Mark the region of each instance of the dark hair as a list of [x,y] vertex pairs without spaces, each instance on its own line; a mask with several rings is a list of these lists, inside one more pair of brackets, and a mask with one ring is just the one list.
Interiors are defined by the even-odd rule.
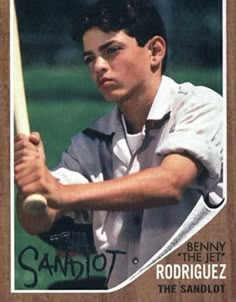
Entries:
[[[74,40],[81,42],[85,32],[93,27],[97,27],[106,32],[123,30],[130,36],[136,38],[138,45],[142,47],[154,36],[158,35],[162,37],[167,41],[167,36],[164,23],[155,6],[148,0],[101,0],[89,5],[80,5],[79,11],[79,15],[77,15],[76,19],[72,26],[72,36]],[[167,53],[163,61],[162,69],[162,73],[165,71],[167,63]]]

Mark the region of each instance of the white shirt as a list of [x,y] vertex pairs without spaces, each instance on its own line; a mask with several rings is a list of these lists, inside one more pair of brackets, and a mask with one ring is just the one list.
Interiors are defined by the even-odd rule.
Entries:
[[62,160],[53,173],[62,183],[98,182],[127,175],[151,167],[159,165],[163,157],[173,152],[186,153],[201,162],[207,172],[185,191],[180,202],[176,205],[170,205],[139,211],[124,212],[94,211],[93,216],[93,226],[95,243],[98,253],[106,253],[108,263],[107,267],[111,266],[113,255],[105,251],[121,251],[126,254],[117,254],[113,271],[109,279],[109,287],[113,287],[122,282],[142,267],[177,231],[199,201],[216,206],[222,202],[222,184],[223,136],[222,97],[210,89],[203,87],[196,87],[189,83],[179,85],[170,78],[163,76],[161,84],[150,111],[142,132],[139,136],[139,142],[142,135],[141,146],[135,144],[136,153],[127,141],[127,135],[123,125],[121,115],[117,107],[97,121],[89,128],[72,138],[71,145],[63,155]]
[[121,116],[124,129],[125,135],[131,154],[134,154],[141,146],[143,141],[144,135],[142,132],[137,133],[133,134],[128,133],[126,124],[125,119],[123,115],[123,113]]

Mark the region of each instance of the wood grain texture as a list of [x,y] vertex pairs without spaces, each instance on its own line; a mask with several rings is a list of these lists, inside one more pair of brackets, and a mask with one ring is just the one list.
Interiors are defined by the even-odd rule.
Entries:
[[9,123],[10,125],[9,110],[9,99],[10,95],[9,88],[9,15],[8,2],[0,0],[0,5],[0,80],[0,201],[1,205],[0,216],[0,236],[1,240],[0,249],[1,269],[0,278],[0,300],[4,302],[7,300],[9,288],[10,272],[10,242],[9,238],[10,234],[10,224],[9,220],[10,202],[10,175],[9,171],[10,153],[10,146],[9,142],[10,138],[10,130]]
[[[228,86],[228,155],[227,159],[228,167],[228,204],[220,213],[217,217],[195,236],[191,241],[200,241],[205,242],[210,240],[221,241],[226,241],[226,247],[224,260],[227,264],[227,279],[225,282],[226,286],[224,294],[160,294],[157,288],[157,281],[155,278],[155,267],[152,268],[132,284],[121,290],[111,294],[49,294],[14,294],[10,293],[10,223],[9,219],[10,215],[10,172],[9,168],[10,156],[10,120],[9,116],[10,112],[9,101],[10,90],[9,81],[9,5],[8,1],[0,0],[0,43],[1,47],[0,54],[0,163],[0,200],[1,204],[0,219],[0,236],[1,240],[0,249],[1,262],[0,285],[0,302],[60,302],[64,301],[71,302],[106,302],[110,301],[123,302],[129,301],[142,302],[168,302],[172,301],[179,302],[232,302],[236,301],[236,240],[235,236],[236,208],[235,204],[236,188],[236,169],[234,160],[236,145],[236,108],[235,104],[236,92],[236,24],[235,20],[236,14],[236,2],[233,0],[227,1],[228,5],[228,70],[227,74]],[[180,263],[178,255],[178,251],[182,251],[184,247],[180,247],[180,249],[165,258],[161,263]]]

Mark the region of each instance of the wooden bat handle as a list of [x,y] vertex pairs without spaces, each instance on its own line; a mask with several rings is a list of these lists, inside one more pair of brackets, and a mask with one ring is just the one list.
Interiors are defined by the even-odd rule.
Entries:
[[[15,124],[17,133],[21,133],[30,136],[30,130],[28,116],[24,86],[22,67],[21,60],[20,47],[18,29],[17,22],[16,11],[14,6],[13,27],[13,74],[14,72],[13,79],[14,83],[13,86],[14,108],[14,112]],[[47,205],[47,201],[44,196],[38,194],[34,194],[29,196],[25,199],[23,203],[23,207],[24,211],[30,214],[35,215],[42,213]]]

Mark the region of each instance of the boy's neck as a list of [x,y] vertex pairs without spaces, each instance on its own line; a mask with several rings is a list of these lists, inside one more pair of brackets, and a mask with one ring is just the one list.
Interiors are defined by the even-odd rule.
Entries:
[[118,105],[120,110],[123,114],[125,118],[127,129],[130,134],[141,132],[146,121],[150,110],[158,90],[160,85],[161,79],[154,85],[150,85],[150,89],[145,93],[137,95],[123,102],[122,102]]

